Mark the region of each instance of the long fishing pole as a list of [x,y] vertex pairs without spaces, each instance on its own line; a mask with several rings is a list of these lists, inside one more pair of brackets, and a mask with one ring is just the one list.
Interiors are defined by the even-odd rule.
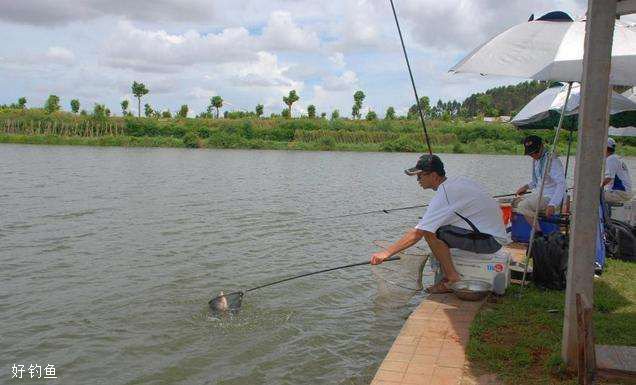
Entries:
[[[327,272],[351,267],[367,265],[371,264],[370,260],[369,261],[362,262],[351,264],[330,268],[322,270],[306,273],[269,283],[245,290],[246,293],[255,290],[270,286],[292,280],[308,276]],[[384,260],[384,262],[391,261],[400,260],[400,256],[395,256],[397,257],[392,257]]]
[[[314,221],[319,220],[333,219],[349,217],[366,215],[371,214],[378,214],[382,213],[387,214],[394,211],[406,210],[411,209],[428,207],[429,204],[421,204],[423,205],[418,205],[402,207],[386,209],[375,210],[363,212],[346,214],[319,218],[314,219]],[[520,194],[512,193],[492,196],[493,199],[515,196],[518,195],[523,195],[530,194],[532,191],[527,191]]]
[[404,42],[401,30],[394,5],[393,0],[390,0],[390,2],[393,13],[399,36],[404,55],[408,70],[411,82],[415,97],[416,103],[418,110],[421,122],[423,129],[423,136],[428,149],[429,154],[432,155],[432,150],[427,130],[424,119],[422,108],[420,104],[420,100],[417,92],[411,68],[407,53]]

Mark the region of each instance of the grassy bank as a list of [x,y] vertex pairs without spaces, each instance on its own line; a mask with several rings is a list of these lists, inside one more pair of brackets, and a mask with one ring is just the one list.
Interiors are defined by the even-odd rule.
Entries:
[[[576,374],[564,371],[560,354],[562,334],[565,292],[539,290],[531,286],[519,297],[520,286],[513,286],[506,295],[496,303],[486,304],[471,326],[471,337],[468,349],[469,358],[477,367],[496,374],[507,384],[522,385],[539,385],[576,384]],[[627,345],[636,346],[636,329],[633,324],[636,316],[636,263],[609,260],[604,274],[594,282],[594,315],[593,320],[597,344]]]
[[[104,117],[83,116],[64,112],[48,113],[38,109],[22,110],[0,110],[0,142],[14,143],[113,146],[141,146],[164,147],[268,149],[416,152],[426,151],[422,136],[421,127],[417,120],[400,119],[367,121],[363,120],[307,118],[288,119],[278,118],[211,119],[207,118],[164,118]],[[535,133],[548,140],[552,139],[553,131],[544,130],[533,132],[516,130],[511,124],[455,120],[432,120],[426,122],[434,152],[444,153],[523,154],[522,140],[527,134]],[[636,156],[636,138],[619,138],[618,154]],[[558,144],[559,154],[566,154],[567,135],[562,135]],[[577,150],[574,142],[571,151]]]

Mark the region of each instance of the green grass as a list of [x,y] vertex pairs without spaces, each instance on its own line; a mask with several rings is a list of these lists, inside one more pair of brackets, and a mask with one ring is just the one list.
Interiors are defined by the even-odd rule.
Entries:
[[[507,384],[522,385],[555,385],[575,384],[576,380],[572,373],[566,372],[560,356],[562,334],[565,292],[540,290],[531,286],[527,287],[523,295],[519,296],[520,286],[512,286],[506,295],[495,303],[485,305],[471,326],[471,336],[468,348],[468,355],[471,362],[481,369],[495,373]],[[608,344],[636,346],[636,279],[636,264],[614,260],[609,260],[604,274],[594,283],[594,330],[597,344]]]

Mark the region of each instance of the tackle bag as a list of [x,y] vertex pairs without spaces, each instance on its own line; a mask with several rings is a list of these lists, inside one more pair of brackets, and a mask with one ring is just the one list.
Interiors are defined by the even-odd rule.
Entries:
[[568,258],[568,246],[569,240],[567,236],[560,233],[556,232],[550,234],[535,238],[533,242],[531,256],[533,263],[532,275],[535,285],[542,288],[554,290],[564,290],[566,287],[566,277]]
[[607,253],[609,257],[627,261],[636,261],[636,236],[634,227],[624,222],[612,219],[606,223],[606,241]]

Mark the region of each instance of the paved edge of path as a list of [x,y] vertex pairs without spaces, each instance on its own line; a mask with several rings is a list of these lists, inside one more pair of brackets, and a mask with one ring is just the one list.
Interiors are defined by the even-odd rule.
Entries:
[[376,373],[371,385],[419,384],[424,385],[454,385],[499,384],[495,376],[489,375],[477,377],[470,373],[467,364],[466,352],[469,336],[469,326],[485,300],[473,302],[459,300],[452,294],[431,295],[421,303],[409,317]]

